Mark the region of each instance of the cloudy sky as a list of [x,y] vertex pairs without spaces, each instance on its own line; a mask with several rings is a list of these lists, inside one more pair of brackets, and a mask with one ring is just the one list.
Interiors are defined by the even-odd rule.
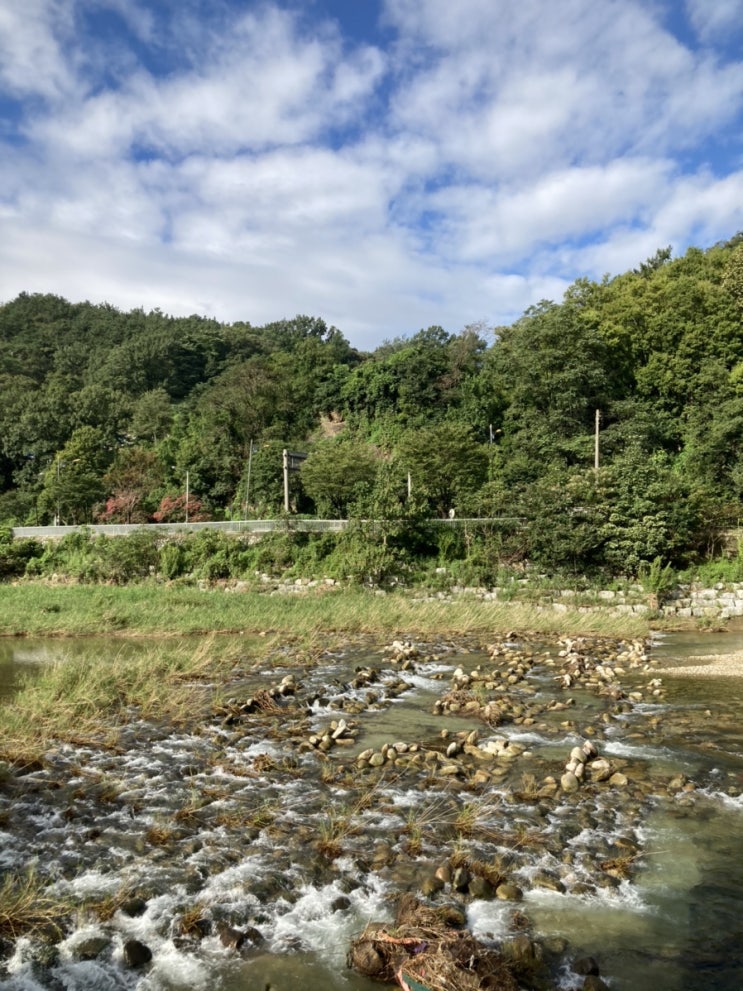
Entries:
[[670,244],[679,255],[690,243],[704,248],[743,229],[743,0],[94,0],[0,0],[0,302],[23,292],[54,292],[67,298],[261,324],[300,313],[322,317],[363,349],[436,323],[453,333],[472,323],[502,324],[542,298],[558,299],[576,277],[620,274]]

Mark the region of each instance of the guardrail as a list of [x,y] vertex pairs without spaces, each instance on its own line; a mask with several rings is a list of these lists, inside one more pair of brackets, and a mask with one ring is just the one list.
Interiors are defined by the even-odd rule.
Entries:
[[[341,532],[349,526],[349,520],[343,519],[327,520],[291,517],[282,519],[164,523],[158,524],[107,524],[17,527],[12,528],[13,539],[34,538],[42,540],[59,539],[71,533],[84,532],[109,536],[123,536],[145,531],[156,531],[164,535],[205,530],[220,530],[231,534],[283,532]],[[485,524],[513,522],[521,522],[514,518],[497,517],[491,518],[431,519],[427,522],[433,525],[455,528],[471,524]]]

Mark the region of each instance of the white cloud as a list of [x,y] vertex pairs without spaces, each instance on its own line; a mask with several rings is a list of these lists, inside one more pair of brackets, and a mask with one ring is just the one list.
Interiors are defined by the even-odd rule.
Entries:
[[62,41],[73,33],[73,12],[71,6],[62,0],[5,0],[0,6],[0,86],[11,96],[38,96],[55,101],[74,94],[77,88],[76,73],[64,54]]
[[652,15],[652,7],[635,2],[597,4],[588,0],[551,4],[538,0],[506,0],[497,4],[466,0],[456,5],[437,0],[423,4],[407,0],[387,0],[387,15],[405,34],[404,58],[417,46],[424,53],[409,84],[397,93],[393,108],[402,127],[436,138],[443,158],[483,178],[497,180],[567,164],[601,161],[620,153],[666,155],[670,149],[687,146],[733,119],[743,101],[743,66],[723,66],[682,46]]
[[451,256],[474,260],[490,259],[496,264],[512,264],[520,261],[538,246],[571,239],[591,237],[608,226],[627,219],[647,219],[652,213],[654,205],[663,195],[669,180],[670,163],[627,159],[611,162],[604,166],[593,166],[562,170],[542,176],[537,181],[510,188],[491,189],[485,186],[449,187],[431,198],[441,212],[448,237],[447,249]]
[[325,127],[341,125],[368,96],[383,69],[383,56],[370,45],[362,48],[343,60],[337,37],[298,38],[291,15],[268,6],[257,13],[246,14],[231,24],[229,34],[207,39],[198,65],[161,79],[142,69],[132,74],[124,88],[104,91],[70,104],[68,111],[36,119],[27,128],[31,137],[79,158],[123,154],[133,145],[142,145],[152,153],[175,157],[191,153],[231,154],[243,148],[259,149],[284,144],[295,144],[315,138]]
[[727,40],[730,35],[740,35],[743,31],[743,12],[741,8],[740,0],[686,0],[686,8],[689,19],[693,27],[702,41],[709,42]]
[[[162,33],[169,5],[154,7],[136,0],[7,0],[0,8],[0,85],[22,116],[18,131],[0,150],[0,299],[25,289],[181,313],[199,312],[258,324],[299,312],[320,315],[365,347],[436,322],[454,331],[471,322],[505,323],[541,297],[559,299],[572,278],[630,269],[666,244],[711,243],[743,228],[740,166],[714,160],[706,138],[739,148],[743,60],[722,60],[711,47],[692,51],[662,25],[662,7],[649,0],[565,0],[559,4],[541,0],[386,0],[385,17],[397,40],[385,50],[344,40],[337,24],[314,23],[269,3],[176,4],[170,32]],[[107,41],[84,35],[82,11],[115,12],[137,39]],[[691,0],[688,17],[710,38],[713,21]],[[101,68],[113,52],[115,64],[105,77]],[[169,72],[153,69],[162,53]]]

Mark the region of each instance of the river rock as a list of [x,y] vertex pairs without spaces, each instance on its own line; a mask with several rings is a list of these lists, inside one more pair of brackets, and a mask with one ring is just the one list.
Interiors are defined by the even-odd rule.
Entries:
[[609,985],[601,979],[601,977],[597,975],[588,975],[585,979],[582,986],[582,991],[610,991]]
[[484,900],[489,900],[493,898],[495,893],[493,886],[487,879],[475,874],[470,880],[468,886],[468,893],[472,898]]
[[566,771],[562,776],[560,780],[561,789],[565,792],[570,793],[578,791],[579,787],[579,781],[575,774],[571,771]]
[[125,941],[123,948],[124,960],[127,966],[133,969],[137,969],[144,966],[152,960],[152,951],[147,945],[135,939]]
[[364,939],[353,944],[349,955],[349,965],[362,974],[373,977],[381,973],[385,967],[385,962],[371,940]]
[[599,975],[600,971],[597,961],[591,956],[575,959],[572,965],[572,970],[577,974],[582,976],[595,975]]
[[456,890],[462,892],[467,891],[471,878],[470,872],[466,866],[460,866],[455,869],[452,876],[452,887]]
[[76,960],[87,961],[93,960],[111,945],[111,940],[107,935],[100,934],[90,936],[84,939],[75,945],[72,951],[72,955]]
[[614,772],[614,768],[609,761],[603,758],[598,758],[589,764],[589,774],[592,781],[600,782],[608,780]]
[[511,882],[502,882],[496,889],[495,893],[497,900],[510,901],[521,901],[523,898],[523,891],[515,884]]
[[434,875],[429,875],[424,878],[420,886],[421,892],[424,896],[429,897],[436,894],[444,889],[445,885],[441,879]]
[[132,918],[141,916],[147,911],[147,903],[142,897],[131,897],[123,902],[120,907],[120,911],[124,914]]

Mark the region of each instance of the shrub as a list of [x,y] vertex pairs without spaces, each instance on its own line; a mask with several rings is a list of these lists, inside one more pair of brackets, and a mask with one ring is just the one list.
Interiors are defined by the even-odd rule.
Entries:
[[0,580],[8,579],[21,576],[25,573],[31,561],[42,556],[43,552],[43,547],[40,542],[32,539],[14,540],[11,528],[0,528]]

